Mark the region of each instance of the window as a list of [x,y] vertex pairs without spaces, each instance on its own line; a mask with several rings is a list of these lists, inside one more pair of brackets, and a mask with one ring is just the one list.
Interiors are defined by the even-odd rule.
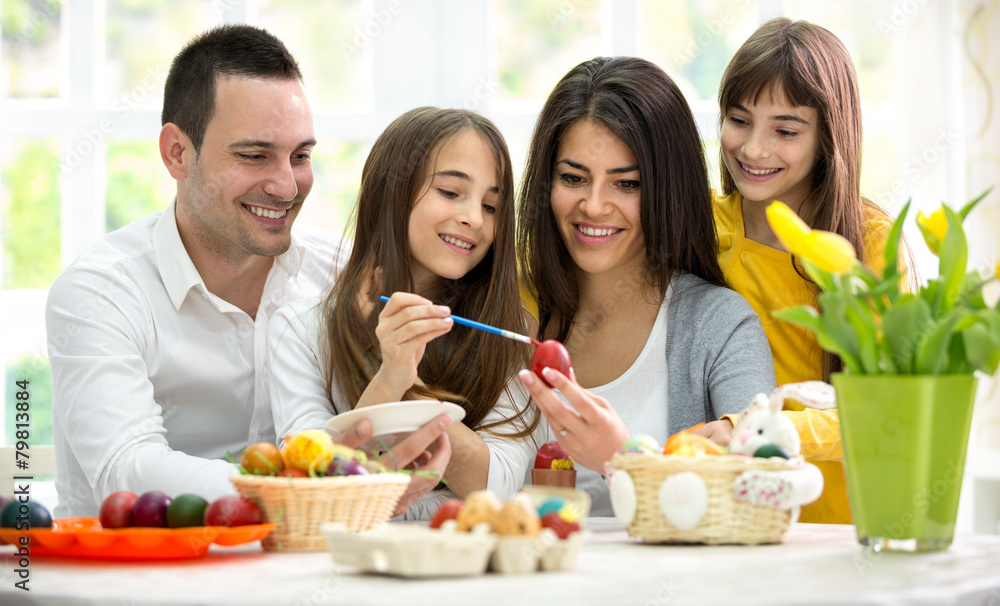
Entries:
[[[36,439],[47,440],[48,370],[45,351],[44,306],[47,288],[56,275],[102,235],[169,204],[175,187],[159,160],[156,145],[163,83],[172,57],[190,36],[222,22],[247,22],[267,27],[285,40],[301,64],[312,101],[319,144],[314,155],[316,183],[299,222],[342,231],[357,192],[361,168],[371,142],[394,117],[412,107],[427,104],[472,108],[494,119],[507,136],[518,177],[535,117],[552,85],[573,65],[597,55],[635,54],[657,62],[678,81],[693,108],[705,142],[713,182],[718,180],[718,114],[715,101],[719,78],[732,53],[761,22],[780,14],[821,23],[840,37],[852,52],[860,78],[866,125],[863,191],[894,214],[911,193],[927,212],[943,198],[958,203],[972,186],[996,175],[984,142],[974,164],[955,133],[964,129],[962,103],[974,104],[971,122],[986,115],[977,92],[963,92],[963,73],[974,74],[963,60],[988,29],[964,4],[837,2],[794,0],[495,0],[419,3],[399,0],[114,0],[98,3],[51,0],[1,0],[0,73],[0,239],[0,354],[3,364],[5,410],[0,425],[8,444],[13,380],[30,378]],[[995,233],[972,236],[981,258],[996,258]],[[979,136],[995,142],[996,125]]]

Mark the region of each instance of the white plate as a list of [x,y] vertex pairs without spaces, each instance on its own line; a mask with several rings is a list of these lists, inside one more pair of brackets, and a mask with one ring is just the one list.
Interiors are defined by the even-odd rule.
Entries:
[[453,403],[430,400],[416,400],[388,403],[370,406],[340,414],[332,418],[325,424],[324,429],[335,438],[363,419],[367,419],[371,422],[373,429],[372,439],[364,446],[392,447],[398,439],[411,433],[441,414],[448,414],[454,423],[461,420],[465,417],[465,409]]

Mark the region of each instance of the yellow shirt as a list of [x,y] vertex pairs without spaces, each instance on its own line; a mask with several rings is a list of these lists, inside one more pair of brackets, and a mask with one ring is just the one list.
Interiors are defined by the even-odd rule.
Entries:
[[[748,301],[758,315],[768,338],[774,360],[777,384],[823,379],[822,366],[822,350],[811,333],[799,326],[772,318],[771,311],[801,304],[815,304],[815,294],[809,283],[797,273],[790,254],[746,238],[742,214],[742,196],[737,192],[725,197],[713,191],[713,201],[718,241],[718,259],[727,282]],[[851,523],[843,468],[838,415],[836,411],[820,411],[806,408],[797,402],[787,400],[784,409],[797,427],[802,443],[802,455],[820,469],[826,481],[821,499],[802,508],[800,521],[819,523]],[[866,252],[872,269],[881,271],[884,242],[891,227],[891,220],[873,208],[866,207]]]

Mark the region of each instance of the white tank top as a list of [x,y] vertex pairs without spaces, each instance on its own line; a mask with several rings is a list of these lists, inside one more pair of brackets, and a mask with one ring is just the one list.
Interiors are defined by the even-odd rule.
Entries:
[[[669,287],[645,345],[633,365],[613,382],[587,390],[593,394],[605,398],[616,411],[630,432],[650,435],[662,445],[668,436],[668,405],[666,348],[668,307],[673,288]],[[581,466],[577,471],[577,488],[586,491],[592,499],[591,516],[613,516],[607,485],[600,474]]]

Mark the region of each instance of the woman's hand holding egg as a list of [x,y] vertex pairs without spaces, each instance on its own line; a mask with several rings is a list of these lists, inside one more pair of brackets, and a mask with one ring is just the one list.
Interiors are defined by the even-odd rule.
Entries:
[[[568,376],[550,367],[545,367],[541,376],[524,369],[519,374],[520,379],[545,416],[556,435],[558,442],[576,462],[588,468],[603,473],[604,465],[621,446],[630,435],[622,420],[604,398],[592,394],[579,385],[571,368]],[[553,393],[552,389],[558,389],[573,408],[566,405]]]

